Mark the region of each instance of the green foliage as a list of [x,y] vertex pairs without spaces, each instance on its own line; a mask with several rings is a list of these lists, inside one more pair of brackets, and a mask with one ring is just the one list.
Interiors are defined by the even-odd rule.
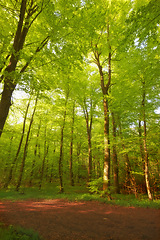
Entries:
[[[143,115],[145,110],[147,129],[147,146],[150,164],[149,169],[153,192],[156,197],[160,188],[159,174],[160,161],[159,141],[160,137],[159,110],[160,100],[159,55],[160,51],[159,38],[160,34],[159,27],[159,1],[154,0],[132,1],[119,0],[111,1],[95,1],[66,0],[54,1],[43,0],[35,2],[39,11],[43,5],[42,11],[31,25],[23,48],[20,52],[20,60],[15,71],[8,75],[18,84],[12,98],[12,103],[9,114],[0,142],[0,186],[3,187],[8,178],[18,147],[22,132],[24,116],[28,99],[32,99],[27,117],[25,131],[21,149],[13,170],[13,177],[9,187],[14,188],[19,174],[26,136],[33,109],[35,94],[39,91],[39,99],[28,145],[28,149],[23,176],[22,189],[29,185],[32,170],[33,170],[32,185],[39,197],[53,197],[51,192],[46,193],[43,187],[50,182],[57,183],[59,175],[60,134],[65,106],[65,94],[69,91],[68,103],[66,107],[66,120],[64,128],[63,173],[64,184],[68,184],[69,174],[69,167],[72,114],[72,106],[75,102],[75,112],[73,142],[73,172],[75,183],[81,183],[86,184],[88,163],[88,141],[86,131],[86,125],[83,110],[85,103],[89,116],[93,115],[92,130],[92,159],[94,180],[90,182],[89,190],[95,197],[94,193],[105,195],[102,189],[102,181],[104,153],[103,117],[102,96],[99,76],[91,52],[97,47],[100,54],[100,61],[104,70],[105,83],[107,82],[108,72],[108,60],[109,44],[111,48],[111,61],[112,83],[110,87],[108,96],[110,112],[114,112],[116,127],[116,137],[113,137],[112,125],[110,113],[110,132],[111,168],[113,164],[113,146],[117,147],[120,187],[124,189],[127,172],[125,159],[127,154],[131,167],[131,172],[134,176],[139,189],[144,186],[143,173],[143,164],[140,146],[140,139],[143,143],[144,133],[140,138],[138,122],[140,120],[143,128]],[[1,76],[8,73],[3,72],[9,63],[13,47],[13,41],[17,27],[20,1],[1,0],[0,7],[0,26],[0,66]],[[36,188],[40,180],[42,165],[45,153],[45,143],[48,148],[44,169],[44,174],[42,185],[42,191],[38,192]],[[28,189],[25,194],[13,193],[16,198],[31,196]],[[142,107],[143,82],[146,94],[145,109]],[[20,73],[21,69],[28,61],[29,65],[24,73]],[[1,78],[0,90],[2,94],[5,79]],[[42,41],[47,38],[47,44],[42,48]],[[93,196],[89,194],[81,197],[92,198]],[[111,176],[111,184],[113,184],[113,170]],[[109,25],[110,32],[108,37],[107,25]],[[8,190],[8,198],[13,197]],[[44,133],[46,128],[46,137]],[[38,134],[39,125],[40,129]]]
[[102,193],[103,185],[103,178],[102,177],[91,181],[90,183],[89,181],[89,186],[88,187],[90,192],[93,193],[101,194]]
[[[112,199],[109,199],[105,193],[102,197],[101,193],[91,193],[88,191],[88,187],[85,186],[87,185],[77,185],[73,187],[74,186],[65,185],[64,188],[64,193],[59,193],[59,188],[58,184],[50,184],[39,190],[39,188],[24,188],[19,191],[21,192],[17,192],[13,189],[10,189],[6,191],[4,190],[0,190],[0,200],[9,200],[13,201],[22,200],[28,200],[32,199],[33,201],[39,199],[57,199],[61,198],[62,199],[66,199],[70,201],[98,201],[103,202],[107,204],[110,204],[124,206],[128,207],[132,206],[137,207],[144,207],[155,208],[160,209],[160,200],[154,200],[152,201],[148,200],[147,195],[141,194],[142,195],[139,194],[137,199],[133,194],[126,195],[122,194],[112,194]],[[95,186],[94,189],[96,188]]]
[[32,230],[25,229],[20,227],[15,227],[11,226],[7,227],[3,226],[3,224],[0,224],[0,239],[7,240],[42,240],[42,238],[36,233]]

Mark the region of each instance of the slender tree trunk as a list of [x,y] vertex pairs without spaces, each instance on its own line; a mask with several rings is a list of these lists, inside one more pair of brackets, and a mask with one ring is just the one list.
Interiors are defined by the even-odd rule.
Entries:
[[41,125],[41,120],[38,127],[38,129],[36,141],[34,152],[34,156],[32,164],[32,168],[30,173],[30,177],[29,186],[32,186],[32,182],[33,178],[34,169],[36,161],[37,155],[38,142],[40,129]]
[[59,165],[59,171],[60,187],[60,193],[63,193],[64,192],[63,179],[63,146],[64,130],[66,118],[66,108],[68,100],[69,92],[68,92],[66,96],[65,107],[63,118],[63,122],[61,128],[61,135],[60,146],[60,150]]
[[107,190],[109,188],[110,184],[110,148],[109,131],[109,115],[108,102],[107,98],[104,97],[103,101],[104,111],[104,163],[103,180],[103,190]]
[[91,102],[90,109],[91,107],[90,117],[90,122],[89,120],[89,116],[85,100],[84,101],[84,109],[83,109],[86,122],[87,133],[88,141],[88,175],[87,182],[89,183],[91,181],[92,175],[92,118],[93,120],[92,111],[92,99]]
[[149,163],[148,152],[146,140],[147,138],[146,121],[145,103],[146,99],[144,98],[146,98],[145,87],[145,82],[143,79],[142,84],[143,90],[142,103],[143,115],[144,129],[144,133],[143,140],[144,148],[145,164],[145,175],[146,187],[149,200],[153,200],[153,196],[152,196],[150,184],[149,177]]
[[71,186],[74,186],[73,170],[73,140],[74,126],[74,121],[75,107],[75,101],[73,105],[72,119],[71,134],[70,150],[70,182]]
[[41,189],[42,185],[43,178],[44,174],[45,163],[49,148],[49,145],[47,145],[46,133],[47,127],[45,127],[45,131],[44,138],[45,139],[44,142],[44,154],[42,164],[41,173],[39,185],[39,191]]
[[123,139],[121,125],[120,119],[119,121],[120,137],[121,138],[122,146],[123,149],[125,153],[124,155],[125,159],[126,168],[126,172],[125,187],[129,187],[132,186],[132,188],[136,198],[137,198],[137,190],[135,177],[133,176],[132,171],[131,165],[130,163],[128,154],[126,150],[125,144],[123,143]]
[[101,54],[102,53],[98,52],[98,48],[96,44],[94,51],[93,49],[94,57],[94,61],[97,65],[99,70],[101,85],[102,92],[103,96],[103,100],[104,116],[104,161],[103,180],[103,189],[104,191],[108,189],[109,189],[110,183],[110,148],[109,129],[109,105],[108,101],[109,89],[111,82],[111,48],[109,40],[109,23],[107,26],[107,37],[109,54],[108,55],[108,80],[106,85],[105,82],[103,70],[102,65],[100,62],[100,56]]
[[120,193],[119,180],[119,175],[118,162],[117,157],[116,142],[116,126],[114,114],[112,111],[111,116],[112,114],[112,118],[113,134],[113,161],[114,181],[115,192],[118,194]]
[[60,146],[60,150],[59,165],[59,171],[60,187],[60,193],[63,193],[64,192],[63,179],[63,160],[62,162],[63,154],[63,146],[64,130],[65,123],[66,113],[66,109],[64,113],[63,124],[61,128],[61,137]]
[[77,173],[77,181],[79,184],[80,178],[80,159],[81,147],[81,143],[77,143],[77,166],[78,164]]
[[12,147],[13,136],[10,137],[10,142],[8,151],[8,155],[7,160],[5,166],[4,172],[5,174],[8,170],[8,168],[10,164],[8,161],[8,159],[9,161],[11,157]]
[[97,178],[100,178],[101,176],[101,170],[100,161],[98,159],[97,164]]
[[146,123],[144,120],[144,143],[145,159],[145,175],[146,187],[148,195],[149,200],[153,200],[153,196],[152,196],[150,184],[149,177],[149,162],[148,153],[146,141]]
[[144,189],[147,194],[147,191],[145,181],[145,156],[143,143],[142,134],[142,129],[141,120],[139,120],[139,126],[138,130],[139,134],[139,138],[140,152],[142,161],[142,165],[143,175],[144,176],[143,180],[145,187],[145,189]]
[[[50,179],[49,182],[52,183],[53,179],[53,172],[54,162],[52,162],[51,169]],[[53,156],[55,153],[55,148],[53,151]]]
[[18,148],[16,154],[15,158],[14,158],[12,163],[11,166],[7,182],[6,183],[4,186],[4,188],[7,188],[10,183],[12,179],[13,171],[14,167],[19,155],[21,148],[25,132],[26,121],[29,107],[30,105],[30,100],[27,105],[27,106],[24,118],[22,132]]
[[38,98],[38,94],[37,97],[35,101],[35,104],[33,112],[31,118],[27,134],[26,141],[25,145],[24,150],[23,156],[20,169],[20,172],[16,188],[16,191],[18,191],[21,185],[22,178],[24,170],[26,157],[27,155],[28,146],[30,133],[34,117],[35,112],[36,110]]

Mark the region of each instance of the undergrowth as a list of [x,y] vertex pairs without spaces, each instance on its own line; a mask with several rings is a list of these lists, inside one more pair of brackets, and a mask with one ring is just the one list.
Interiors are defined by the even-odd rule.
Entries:
[[12,225],[7,227],[2,224],[0,224],[0,239],[3,240],[42,240],[42,239],[37,233],[30,229],[26,229],[19,227],[13,227]]
[[74,186],[74,187],[66,185],[64,189],[65,189],[64,193],[59,193],[59,187],[55,185],[52,184],[44,186],[40,191],[38,187],[26,188],[21,188],[18,192],[13,189],[15,188],[10,188],[7,190],[1,189],[0,192],[0,200],[9,200],[13,201],[20,200],[24,200],[53,199],[58,199],[56,198],[66,199],[70,201],[92,201],[92,200],[114,205],[117,205],[129,207],[133,206],[134,207],[143,207],[160,209],[160,199],[154,200],[152,201],[148,200],[147,196],[145,195],[141,195],[139,194],[137,199],[133,194],[111,194],[111,198],[112,199],[108,198],[108,193],[106,194],[107,195],[98,193],[90,192],[86,185],[78,186]]

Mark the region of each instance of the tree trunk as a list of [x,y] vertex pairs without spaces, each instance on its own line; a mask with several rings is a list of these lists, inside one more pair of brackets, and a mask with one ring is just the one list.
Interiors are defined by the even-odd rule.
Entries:
[[94,51],[93,49],[94,57],[94,61],[97,65],[99,70],[101,86],[103,97],[104,118],[104,161],[103,180],[103,189],[104,191],[108,189],[109,189],[110,183],[110,149],[109,130],[109,105],[108,101],[109,89],[111,82],[111,48],[109,40],[109,23],[107,26],[107,38],[109,54],[108,55],[108,80],[106,85],[105,82],[103,70],[102,65],[100,62],[100,56],[102,54],[98,52],[98,48],[96,44]]
[[111,116],[112,114],[112,118],[113,134],[113,165],[114,183],[115,191],[118,195],[120,193],[119,180],[119,175],[118,162],[117,157],[116,142],[116,126],[114,114],[112,111]]
[[18,148],[16,154],[16,155],[11,165],[11,166],[7,182],[6,183],[4,186],[4,188],[7,188],[10,183],[12,179],[13,171],[15,164],[18,158],[18,156],[20,152],[24,136],[25,130],[26,122],[28,111],[30,104],[30,100],[27,105],[26,111],[25,114],[23,123],[23,127],[21,137]]
[[142,80],[143,93],[142,100],[143,117],[144,127],[144,133],[143,140],[144,148],[145,164],[145,175],[146,187],[149,200],[153,200],[153,196],[152,196],[150,184],[149,177],[149,163],[148,152],[146,140],[147,136],[146,123],[146,119],[145,104],[146,98],[145,100],[146,95],[145,90],[145,82],[146,81]]
[[4,173],[6,173],[7,172],[10,165],[10,163],[8,161],[10,160],[12,151],[12,146],[13,136],[10,137],[10,142],[8,151],[8,155],[5,165]]
[[41,125],[41,120],[38,127],[38,129],[36,141],[34,153],[34,156],[32,164],[32,168],[30,174],[29,186],[32,186],[32,182],[33,178],[34,169],[36,161],[37,155],[38,142],[40,129]]
[[109,131],[109,117],[108,102],[107,98],[104,97],[103,101],[104,111],[104,163],[103,180],[103,189],[104,191],[108,189],[110,185],[110,148]]
[[142,135],[142,131],[141,120],[139,120],[139,126],[138,130],[139,134],[139,139],[140,151],[142,162],[142,166],[143,176],[144,176],[143,180],[145,187],[145,189],[144,189],[147,194],[146,184],[144,183],[146,182],[145,177],[145,156],[143,142]]
[[77,173],[77,181],[79,184],[80,178],[80,159],[81,147],[81,143],[78,143],[77,141],[77,166],[78,164]]
[[[53,179],[53,174],[54,162],[52,162],[51,169],[50,179],[49,182],[52,183]],[[54,156],[56,149],[55,151],[55,147],[53,151],[53,156]]]
[[48,153],[49,147],[49,145],[47,145],[46,133],[47,127],[45,127],[44,142],[44,154],[42,164],[41,172],[39,186],[39,191],[41,189],[42,185],[43,178],[44,174],[44,170],[46,158]]
[[25,165],[25,161],[27,154],[29,139],[31,129],[34,117],[35,112],[36,110],[38,98],[38,94],[37,97],[35,101],[35,104],[33,112],[31,118],[27,134],[26,141],[25,145],[24,150],[23,156],[20,169],[20,172],[16,188],[16,191],[18,191],[21,185],[22,178],[24,170]]
[[68,100],[69,92],[68,92],[66,96],[65,107],[63,118],[63,122],[61,128],[61,137],[60,146],[60,150],[59,165],[59,171],[60,187],[60,193],[63,193],[64,192],[63,179],[63,145],[64,131],[66,116],[66,108]]
[[121,122],[119,118],[119,122],[120,136],[122,144],[122,147],[125,153],[124,155],[125,159],[126,171],[126,178],[124,183],[124,187],[127,188],[132,186],[132,187],[131,191],[132,189],[134,193],[136,198],[137,198],[137,190],[135,177],[133,176],[132,171],[131,165],[130,163],[128,154],[126,150],[125,144],[123,142],[123,138],[122,133]]
[[71,134],[70,150],[70,182],[71,186],[74,186],[73,170],[73,139],[74,125],[74,121],[75,107],[75,101],[73,105],[72,119]]
[[4,84],[4,88],[2,94],[0,105],[0,136],[1,136],[4,126],[5,123],[8,115],[11,104],[11,100],[12,94],[15,88],[15,85],[11,84],[7,84],[6,81]]
[[[6,69],[4,70],[9,74],[15,71],[18,61],[19,52],[23,47],[23,45],[19,43],[22,38],[22,35],[21,35],[23,27],[23,25],[25,17],[26,6],[27,0],[22,0],[21,5],[19,19],[17,28],[13,43],[13,52],[10,58],[10,62]],[[1,136],[9,111],[11,104],[11,100],[12,94],[16,86],[13,79],[11,77],[7,76],[8,77],[2,76],[2,79],[4,79],[4,83],[2,95],[0,105],[0,136]],[[24,43],[26,35],[25,37],[24,35],[23,43]]]
[[89,183],[91,181],[92,173],[92,118],[93,120],[92,113],[92,99],[91,102],[91,107],[90,105],[91,109],[90,116],[90,122],[89,120],[89,116],[85,100],[84,101],[84,109],[83,109],[86,122],[87,133],[88,141],[88,175],[87,182]]

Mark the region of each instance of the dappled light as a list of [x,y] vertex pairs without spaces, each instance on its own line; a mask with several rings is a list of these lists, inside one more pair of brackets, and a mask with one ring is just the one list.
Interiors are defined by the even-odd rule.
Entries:
[[46,239],[54,240],[55,239],[95,239],[99,240],[114,238],[112,239],[129,240],[127,239],[134,240],[134,239],[143,240],[144,238],[152,240],[157,240],[160,233],[160,225],[159,220],[160,214],[160,210],[137,208],[130,207],[130,208],[107,205],[103,203],[93,202],[70,202],[59,199],[56,200],[22,201],[13,202],[9,201],[3,201],[0,205],[0,221],[3,221],[8,224],[12,224],[34,229],[36,231]]
[[[63,239],[76,240],[82,239],[87,240],[158,240],[159,228],[158,220],[160,205],[160,89],[159,61],[160,57],[160,11],[159,0],[27,0],[0,0],[0,156],[0,224],[19,224],[25,227],[30,227],[41,233],[45,240]],[[10,231],[19,238],[18,233],[14,228]],[[0,225],[0,235],[3,230]]]

